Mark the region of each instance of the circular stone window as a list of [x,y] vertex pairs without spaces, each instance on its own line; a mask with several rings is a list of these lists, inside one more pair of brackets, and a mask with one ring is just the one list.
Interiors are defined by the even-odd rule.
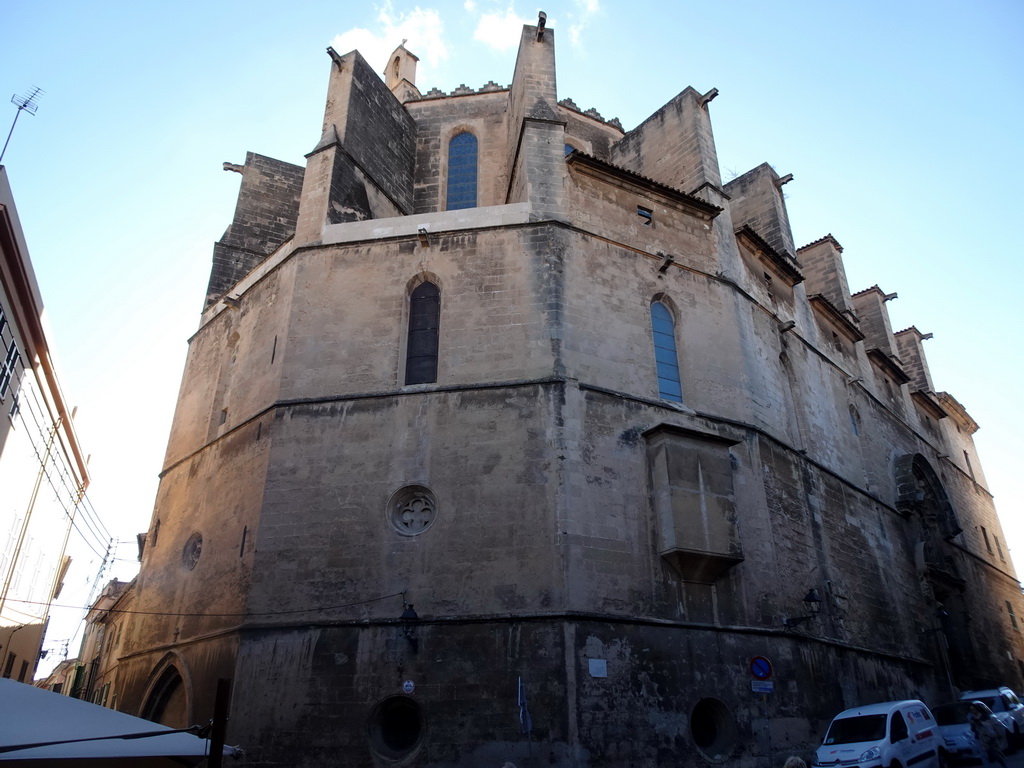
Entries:
[[392,527],[402,535],[417,535],[428,529],[433,523],[436,518],[437,506],[436,498],[429,488],[419,485],[409,485],[395,492],[389,500],[387,514]]
[[737,743],[737,727],[734,719],[726,706],[719,699],[707,698],[699,701],[691,713],[690,722],[691,734],[697,747],[705,758],[716,763],[725,763]]
[[425,722],[422,710],[418,702],[408,696],[392,696],[380,702],[371,713],[368,724],[368,737],[371,749],[377,756],[390,761],[401,760],[413,754],[422,742],[425,730]]
[[187,570],[193,570],[196,566],[201,555],[203,542],[202,536],[199,532],[195,532],[189,538],[184,546],[182,553],[182,560],[183,564]]

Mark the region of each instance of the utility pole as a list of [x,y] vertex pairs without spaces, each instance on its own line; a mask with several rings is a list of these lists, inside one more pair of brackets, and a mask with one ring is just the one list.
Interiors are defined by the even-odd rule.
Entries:
[[28,112],[31,115],[35,115],[38,108],[38,100],[44,92],[41,88],[34,86],[25,95],[19,96],[16,94],[11,96],[11,103],[15,104],[18,108],[11,128],[2,150],[0,150],[0,162],[2,162],[3,157],[17,122],[18,118],[23,110]]

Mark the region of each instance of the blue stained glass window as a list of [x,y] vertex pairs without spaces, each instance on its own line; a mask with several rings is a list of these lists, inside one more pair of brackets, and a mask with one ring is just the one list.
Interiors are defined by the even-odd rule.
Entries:
[[478,144],[477,139],[472,133],[464,132],[452,138],[449,144],[448,161],[447,199],[446,210],[453,210],[477,207],[477,166]]
[[668,308],[662,302],[654,302],[651,306],[651,320],[660,398],[682,403],[682,396],[677,353],[676,349],[674,320]]

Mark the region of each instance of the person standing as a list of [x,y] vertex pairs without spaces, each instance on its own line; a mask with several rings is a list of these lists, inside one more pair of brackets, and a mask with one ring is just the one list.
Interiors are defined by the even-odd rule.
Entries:
[[981,747],[983,765],[988,766],[998,762],[1003,768],[1008,768],[1001,746],[1004,726],[992,716],[992,712],[987,705],[980,701],[972,701],[968,708],[968,718],[972,732]]

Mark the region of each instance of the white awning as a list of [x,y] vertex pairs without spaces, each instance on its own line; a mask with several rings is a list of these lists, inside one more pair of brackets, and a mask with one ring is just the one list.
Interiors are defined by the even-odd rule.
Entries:
[[[150,767],[180,765],[195,766],[205,758],[209,749],[209,741],[191,733],[183,732],[94,704],[54,693],[8,679],[0,679],[0,761],[13,768],[19,763],[38,766],[44,761],[54,765],[73,765],[77,767],[129,765]],[[240,750],[224,746],[224,756],[240,756]]]

